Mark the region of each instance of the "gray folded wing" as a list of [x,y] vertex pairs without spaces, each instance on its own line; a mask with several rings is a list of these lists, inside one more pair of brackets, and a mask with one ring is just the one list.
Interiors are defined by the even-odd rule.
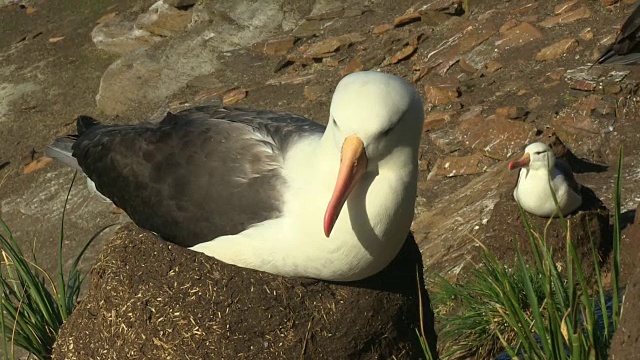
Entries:
[[111,126],[92,124],[78,138],[73,146],[73,156],[86,175],[95,183],[97,190],[125,211],[139,226],[155,232],[165,239],[183,246],[191,246],[224,235],[235,234],[254,224],[277,217],[282,213],[282,199],[285,182],[282,172],[284,154],[296,140],[306,136],[321,136],[324,127],[305,118],[285,113],[261,112],[211,107],[197,107],[174,114],[169,114],[158,124],[121,125]]

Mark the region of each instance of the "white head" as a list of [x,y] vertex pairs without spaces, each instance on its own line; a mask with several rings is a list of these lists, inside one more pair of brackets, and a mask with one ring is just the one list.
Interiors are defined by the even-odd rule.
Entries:
[[329,122],[324,136],[335,146],[336,151],[341,153],[341,160],[337,183],[325,214],[324,228],[326,237],[328,236],[351,190],[367,171],[376,171],[388,156],[399,149],[405,148],[413,153],[413,163],[405,164],[395,164],[395,166],[416,166],[418,149],[424,120],[423,104],[420,96],[414,88],[404,80],[396,76],[384,73],[371,71],[364,71],[351,74],[342,79],[337,86],[332,99]]
[[551,169],[555,163],[555,156],[552,150],[547,144],[540,142],[536,142],[526,146],[524,155],[519,159],[509,163],[509,171],[517,168],[540,169]]

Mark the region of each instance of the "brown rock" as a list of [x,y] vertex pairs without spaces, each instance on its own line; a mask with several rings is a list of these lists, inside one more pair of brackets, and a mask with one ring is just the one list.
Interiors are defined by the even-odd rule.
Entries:
[[363,70],[363,66],[361,58],[359,56],[355,56],[342,70],[340,75],[345,76],[351,73]]
[[[553,120],[554,127],[572,131],[573,132],[586,132],[592,134],[599,134],[601,131],[599,127],[589,113],[574,112],[570,111],[564,111]],[[560,136],[563,140],[567,138],[559,133]]]
[[529,110],[536,108],[541,105],[542,105],[542,98],[539,96],[534,96],[528,101],[527,106]]
[[342,47],[350,45],[353,43],[362,41],[366,38],[358,33],[351,33],[343,35],[337,36],[324,39],[309,46],[305,51],[301,51],[304,57],[313,58],[321,58],[333,55],[335,51],[336,51]]
[[573,8],[576,3],[577,5],[578,0],[570,0],[560,4],[556,5],[554,8],[554,14],[557,15],[564,13],[568,11],[572,8]]
[[[215,84],[210,84],[214,86],[207,86],[206,89],[200,92],[195,96],[194,101],[198,103],[219,98],[221,102],[222,94],[229,92],[237,88],[229,86],[215,86]],[[170,104],[170,106],[180,106],[184,101],[180,100],[175,103]]]
[[437,105],[446,104],[453,102],[460,96],[459,88],[455,85],[426,85],[425,87],[426,99],[429,104]]
[[295,36],[286,36],[282,37],[268,40],[265,42],[263,50],[266,55],[275,56],[279,56],[287,54],[293,47],[296,40]]
[[28,174],[38,170],[42,169],[48,165],[53,162],[53,158],[47,157],[48,156],[43,156],[39,158],[32,161],[26,165],[23,169],[23,174]]
[[575,50],[579,45],[576,39],[568,38],[570,39],[564,39],[556,43],[544,48],[539,52],[535,55],[535,60],[540,61],[545,61],[555,59],[560,57],[571,51]]
[[396,27],[400,27],[410,23],[416,22],[421,20],[421,16],[420,13],[415,12],[411,12],[398,17],[394,19],[393,25]]
[[458,63],[461,69],[466,72],[471,73],[476,73],[478,69],[477,69],[470,64],[465,58],[461,58]]
[[321,97],[322,96],[328,93],[327,89],[328,88],[322,85],[309,85],[304,87],[304,95],[307,101],[314,101]]
[[454,130],[445,127],[438,130],[429,132],[429,138],[439,149],[445,153],[452,153],[464,147],[464,145],[458,138]]
[[486,66],[485,66],[488,73],[494,73],[499,70],[503,68],[502,64],[497,61],[493,60],[491,60],[487,62]]
[[333,7],[332,9],[316,15],[308,16],[307,19],[312,20],[329,20],[337,18],[343,18],[356,17],[361,15],[365,12],[365,8],[350,8],[346,9],[342,7]]
[[537,24],[543,27],[549,28],[560,24],[564,24],[591,17],[591,11],[588,7],[584,6],[580,8],[573,11],[568,12],[549,18]]
[[426,112],[425,121],[423,125],[423,131],[428,132],[440,129],[447,123],[455,116],[457,115],[457,111],[453,110],[447,111],[432,111]]
[[597,103],[601,100],[602,96],[596,95],[591,95],[582,99],[574,104],[573,106],[580,114],[589,116],[596,109]]
[[464,35],[459,41],[457,46],[460,53],[465,53],[474,49],[485,41],[491,37],[498,31],[493,23],[494,22],[486,22],[473,26],[470,30],[465,30]]
[[116,15],[110,20],[99,24],[92,30],[91,35],[93,41],[96,46],[103,50],[121,55],[123,55],[140,48],[148,46],[163,39],[161,36],[155,35],[143,30],[136,30],[133,22],[127,21]]
[[417,49],[417,45],[408,45],[403,48],[393,55],[389,60],[391,64],[395,64],[410,57],[410,56],[414,54]]
[[601,0],[601,4],[604,6],[610,6],[615,4],[619,2],[619,0]]
[[550,78],[556,81],[560,80],[562,78],[566,71],[563,69],[556,69],[552,71],[547,75],[550,77]]
[[482,116],[482,110],[483,110],[482,106],[472,106],[469,110],[460,116],[459,121],[461,122],[476,118]]
[[459,51],[453,51],[448,53],[443,58],[442,56],[440,64],[436,67],[434,71],[441,76],[445,76],[445,75],[449,68],[459,61],[461,57],[461,55]]
[[617,94],[621,92],[622,91],[622,87],[621,86],[617,84],[613,84],[605,87],[605,92],[609,94]]
[[285,61],[291,63],[296,63],[306,65],[311,65],[315,63],[313,58],[309,58],[300,56],[295,54],[290,54],[286,56]]
[[524,22],[510,29],[503,34],[500,39],[496,41],[496,47],[500,50],[504,50],[509,48],[521,46],[534,40],[538,39],[543,38],[542,34],[534,25]]
[[570,83],[570,88],[577,90],[586,91],[593,91],[596,87],[596,83],[594,82],[583,80],[575,80],[571,82]]
[[609,97],[605,98],[599,99],[596,103],[595,110],[602,115],[615,114],[616,110],[616,106],[615,101]]
[[559,85],[560,83],[560,81],[552,81],[554,82],[547,83],[543,85],[543,88],[548,89]]
[[119,12],[111,12],[99,18],[96,22],[96,24],[102,24],[110,21],[114,19],[118,13]]
[[235,104],[247,97],[247,90],[240,88],[236,89],[233,89],[226,92],[222,95],[223,106],[224,105],[226,106]]
[[589,41],[593,39],[594,35],[593,30],[592,32],[591,28],[585,28],[587,29],[582,30],[580,34],[579,35],[582,40]]
[[[422,272],[421,256],[414,239],[408,238],[398,257],[383,271],[365,280],[351,283],[336,283],[283,277],[229,265],[207,256],[168,243],[149,233],[127,224],[100,254],[84,298],[58,332],[53,356],[55,360],[70,359],[283,359],[304,358],[315,359],[418,358],[423,355],[416,331],[419,327],[420,311],[427,315],[426,323],[432,324],[433,316],[429,310]],[[430,340],[435,338],[431,327],[426,327]],[[422,309],[419,304],[419,295],[423,300]],[[370,344],[363,348],[353,344]]]
[[381,34],[386,32],[394,28],[394,25],[392,24],[381,24],[373,27],[372,33],[375,34]]
[[505,119],[515,119],[524,117],[526,115],[526,111],[523,107],[519,106],[510,106],[508,107],[500,107],[496,109],[495,113],[496,117],[502,118]]
[[306,74],[290,73],[292,74],[287,74],[277,78],[271,79],[266,82],[267,85],[294,84],[298,84],[306,82],[316,78],[318,76],[314,73],[310,74]]
[[511,19],[507,21],[499,28],[499,33],[503,34],[504,33],[518,25],[518,21],[514,20],[515,19]]
[[187,28],[191,21],[191,12],[181,11],[161,1],[158,1],[150,7],[146,13],[140,15],[136,21],[136,27],[147,31],[153,34],[166,37],[174,34]]
[[536,133],[536,128],[532,125],[524,122],[508,120],[492,116],[485,118],[481,116],[477,116],[461,123],[456,129],[456,133],[459,139],[475,150],[484,153],[485,155],[498,160],[505,160],[520,150],[524,144],[529,143],[534,137]]
[[436,176],[451,177],[478,174],[484,172],[492,162],[480,153],[475,153],[468,156],[448,156],[438,161],[435,171]]
[[451,20],[451,16],[443,12],[431,10],[424,10],[420,12],[421,14],[421,23],[428,26],[432,27],[436,27],[450,20]]
[[437,11],[449,9],[454,2],[454,0],[434,0],[429,2],[430,3],[425,6],[424,6],[423,10],[433,11]]
[[322,63],[326,65],[331,67],[335,67],[339,66],[340,59],[330,58],[323,58],[322,61]]
[[311,36],[318,35],[322,33],[322,28],[326,21],[305,19],[295,28],[292,34],[293,35],[300,38],[306,38]]

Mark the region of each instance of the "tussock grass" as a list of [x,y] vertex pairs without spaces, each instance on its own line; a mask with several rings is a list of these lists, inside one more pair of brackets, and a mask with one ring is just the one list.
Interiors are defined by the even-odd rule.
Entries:
[[[0,218],[0,329],[2,333],[2,347],[5,359],[15,358],[15,346],[21,347],[39,359],[50,359],[53,347],[59,328],[75,309],[84,277],[77,271],[80,260],[92,242],[104,231],[112,225],[106,226],[93,235],[75,258],[66,276],[63,271],[62,249],[64,237],[64,222],[65,212],[63,209],[58,252],[58,272],[56,281],[37,265],[35,256],[28,260],[7,225]],[[65,210],[75,178],[75,174],[65,198]]]

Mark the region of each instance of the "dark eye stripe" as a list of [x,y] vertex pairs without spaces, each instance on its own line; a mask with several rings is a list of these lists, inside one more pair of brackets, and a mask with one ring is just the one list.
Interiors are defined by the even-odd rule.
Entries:
[[382,133],[382,136],[388,136],[391,132],[393,129],[393,127],[390,128],[386,130]]

